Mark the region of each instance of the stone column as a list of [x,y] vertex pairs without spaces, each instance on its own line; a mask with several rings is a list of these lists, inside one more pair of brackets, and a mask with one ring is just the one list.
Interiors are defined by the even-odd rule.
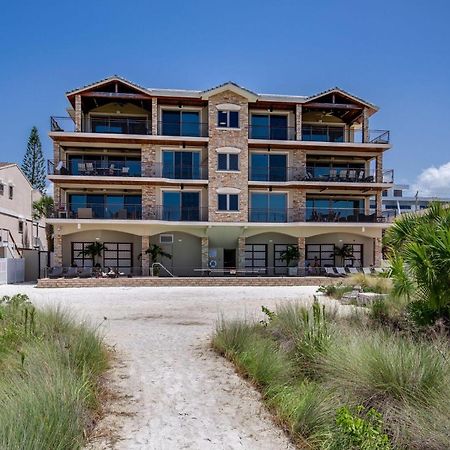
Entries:
[[145,253],[148,248],[149,248],[150,242],[149,236],[142,236],[141,260],[142,274],[144,276],[149,276],[150,262],[150,257],[148,253]]
[[376,216],[378,217],[382,217],[382,192],[380,191],[378,192],[377,192],[375,197],[376,201]]
[[364,143],[368,143],[369,141],[369,125],[368,110],[369,109],[365,108],[363,110],[363,114],[362,133],[362,142]]
[[304,222],[306,218],[306,192],[303,190],[297,189],[292,192],[292,210],[290,216],[288,217],[288,221],[293,222]]
[[[60,146],[58,142],[53,142],[53,162],[54,166],[53,167],[55,171],[57,169],[56,168],[60,160],[62,159],[61,150]],[[55,182],[54,184],[54,190],[53,194],[54,202],[55,206],[59,206],[61,202],[60,188],[59,187]]]
[[54,266],[62,266],[63,264],[63,257],[62,238],[61,229],[58,225],[54,230],[54,257],[53,262]]
[[305,274],[305,267],[306,247],[306,241],[305,237],[298,237],[297,239],[297,243],[299,252],[298,267],[298,275],[300,276],[304,276]]
[[380,152],[380,154],[376,156],[376,168],[375,181],[378,183],[382,183],[383,181],[383,156]]
[[162,175],[156,169],[155,165],[156,161],[156,156],[157,146],[150,144],[143,144],[141,148],[141,163],[142,165],[141,170],[142,176],[146,177],[157,176]]
[[291,151],[292,159],[289,164],[291,165],[291,173],[288,174],[290,177],[289,181],[299,181],[303,180],[306,175],[306,151],[299,149],[295,149]]
[[157,98],[155,97],[153,98],[152,99],[152,105],[151,124],[151,134],[153,135],[157,135],[158,133],[158,107]]
[[202,269],[208,269],[209,253],[209,238],[207,237],[202,237],[201,240],[201,257]]
[[382,238],[380,237],[376,237],[378,238],[374,238],[374,266],[377,267],[381,267],[382,257]]
[[296,121],[296,140],[301,142],[302,138],[302,105],[300,104],[296,104],[295,123]]
[[245,237],[241,235],[238,239],[238,268],[241,269],[245,269]]
[[152,185],[142,185],[142,219],[147,220],[154,220],[159,218],[158,211],[156,207],[156,187]]
[[79,94],[75,96],[75,131],[80,132],[78,131],[82,131],[82,111],[81,98],[81,94],[80,96]]

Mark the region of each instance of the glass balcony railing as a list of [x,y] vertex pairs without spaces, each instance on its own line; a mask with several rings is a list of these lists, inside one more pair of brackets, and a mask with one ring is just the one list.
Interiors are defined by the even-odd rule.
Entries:
[[91,133],[122,134],[147,135],[151,133],[151,124],[149,119],[136,117],[110,116],[100,116],[87,118],[83,121],[81,130],[76,130],[76,125],[72,117],[61,117],[51,116],[50,121],[50,128],[52,132],[70,132],[79,131]]
[[208,137],[208,124],[195,121],[193,122],[179,122],[160,121],[158,124],[158,135],[168,136],[197,137]]
[[49,217],[63,219],[94,219],[117,220],[138,220],[142,219],[142,208],[141,204],[128,204],[106,203],[92,203],[84,202],[82,203],[73,202],[56,206]]

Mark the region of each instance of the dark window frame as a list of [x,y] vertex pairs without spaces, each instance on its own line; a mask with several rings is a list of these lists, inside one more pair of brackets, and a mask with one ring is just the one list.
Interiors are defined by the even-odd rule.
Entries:
[[[239,194],[220,194],[219,192],[217,202],[218,207],[218,211],[223,212],[231,212],[229,211],[235,212],[239,211]],[[237,201],[237,209],[231,209],[231,197]],[[220,207],[221,201],[221,199],[225,199],[225,209],[224,209]]]
[[[331,243],[322,243],[320,244],[306,244],[305,253],[305,260],[311,264],[314,260],[314,256],[310,258],[310,253],[318,253],[318,260],[320,268],[327,267],[336,267],[336,259],[334,254],[334,250],[337,244]],[[332,265],[323,266],[322,260],[332,260]],[[332,251],[326,250],[321,249],[326,246],[330,246],[334,247]],[[309,249],[312,246],[320,246],[318,251]]]
[[8,189],[9,195],[9,199],[12,200],[14,196],[14,186],[10,185],[9,186],[9,191]]
[[239,111],[223,110],[219,110],[217,116],[217,128],[224,128],[239,129],[240,122],[240,118]]
[[[265,273],[267,271],[268,251],[268,244],[260,244],[256,243],[254,244],[245,244],[245,267],[253,269],[264,269]],[[255,267],[254,261],[264,261],[264,266],[256,265]],[[264,246],[264,250],[255,250],[255,246]],[[255,257],[255,254],[264,254],[264,258],[260,257]],[[248,258],[249,254],[251,255],[251,258]],[[250,262],[250,264],[247,263]]]
[[[71,264],[72,266],[76,264],[77,267],[93,267],[90,265],[85,266],[84,262],[87,261],[92,262],[92,258],[81,253],[84,248],[94,243],[95,242],[89,241],[91,242],[79,241],[75,241],[71,242]],[[79,245],[80,243],[82,247],[82,251],[77,250],[77,254],[75,256],[75,248],[74,250],[75,245]],[[81,266],[75,262],[79,260],[81,260]]]
[[[133,243],[127,242],[104,242],[104,244],[107,249],[106,251],[115,251],[117,255],[115,258],[109,257],[105,257],[105,254],[103,254],[103,264],[108,267],[114,268],[118,270],[127,269],[132,269],[133,265]],[[130,257],[120,257],[118,252],[128,252]],[[119,261],[125,261],[129,259],[129,266],[124,266],[119,264]],[[106,264],[104,260],[115,260],[116,264],[112,266],[110,263]],[[119,249],[119,245],[125,245],[129,246],[129,250],[123,249]],[[112,246],[116,246],[116,248],[111,248]]]
[[[240,170],[239,167],[239,154],[235,153],[219,153],[218,156],[217,170],[220,171],[234,171],[236,172]],[[224,161],[223,158],[225,155],[225,167],[220,164]],[[234,161],[234,155],[236,158],[232,165],[232,158]],[[236,162],[236,168],[232,167]]]

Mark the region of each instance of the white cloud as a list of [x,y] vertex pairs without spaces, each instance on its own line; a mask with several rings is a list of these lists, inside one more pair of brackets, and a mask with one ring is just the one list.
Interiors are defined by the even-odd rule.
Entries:
[[430,167],[422,171],[422,173],[418,176],[415,184],[411,187],[411,191],[419,191],[419,196],[431,196],[450,197],[450,161],[438,167]]

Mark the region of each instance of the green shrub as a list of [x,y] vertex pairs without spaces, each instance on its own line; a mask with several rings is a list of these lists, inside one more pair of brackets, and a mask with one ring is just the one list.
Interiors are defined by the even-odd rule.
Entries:
[[350,292],[353,290],[352,286],[343,284],[343,282],[338,282],[340,283],[322,286],[318,287],[318,292],[323,293],[329,297],[335,299],[341,299],[345,294]]
[[388,435],[383,432],[383,422],[382,415],[373,408],[366,410],[362,405],[351,409],[346,406],[339,408],[336,414],[336,426],[333,432],[331,442],[322,446],[328,450],[392,450]]

